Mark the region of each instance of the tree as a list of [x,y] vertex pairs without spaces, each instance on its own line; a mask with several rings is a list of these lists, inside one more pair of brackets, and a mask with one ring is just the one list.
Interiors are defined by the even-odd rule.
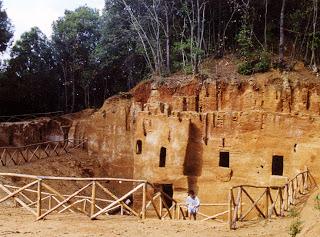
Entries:
[[[72,112],[75,110],[76,96],[80,93],[77,88],[81,88],[85,98],[84,105],[88,107],[90,101],[86,98],[90,98],[90,87],[95,73],[91,73],[92,76],[88,77],[88,73],[85,72],[87,68],[94,69],[92,58],[100,37],[99,26],[100,23],[98,10],[85,6],[77,8],[75,11],[65,11],[65,15],[57,20],[53,25],[53,33],[52,38],[54,47],[61,70],[61,74],[64,81],[65,95],[65,104],[66,110]],[[69,104],[69,91],[71,85],[71,101]]]
[[[16,41],[11,51],[11,57],[8,62],[8,66],[6,74],[8,78],[6,82],[14,85],[16,82],[16,86],[15,90],[18,92],[8,96],[14,101],[20,101],[19,106],[20,110],[27,112],[29,112],[25,110],[29,107],[38,112],[47,112],[47,111],[58,107],[59,89],[59,84],[56,75],[56,62],[53,55],[52,46],[50,42],[44,34],[37,27],[33,27],[31,30],[22,34],[20,39]],[[27,108],[20,108],[20,106],[25,107]]]
[[194,74],[199,73],[199,65],[203,47],[203,43],[204,37],[203,39],[205,28],[205,14],[206,6],[207,2],[202,0],[185,0],[184,4],[185,12],[187,19],[189,23],[189,32],[190,48],[191,62]]
[[165,75],[170,73],[171,59],[171,48],[173,44],[172,41],[173,38],[172,33],[174,27],[173,20],[177,1],[171,0],[163,1],[165,0],[142,0],[136,1],[122,0],[126,10],[130,18],[132,26],[135,31],[148,66],[154,75]]
[[4,52],[10,44],[13,34],[12,26],[6,12],[3,8],[3,4],[1,0],[0,1],[0,52]]
[[124,91],[130,89],[134,86],[143,78],[147,71],[142,51],[139,46],[139,40],[134,29],[131,26],[131,21],[123,3],[121,0],[110,0],[105,2],[105,7],[102,14],[100,22],[101,27],[100,30],[101,37],[95,51],[95,61],[98,62],[100,76],[98,77],[103,79],[103,99],[104,99],[120,90]]
[[285,6],[286,0],[282,0],[282,4],[280,18],[280,33],[279,50],[279,63],[280,67],[283,67],[284,61],[284,28]]
[[26,80],[28,76],[32,77],[37,74],[41,74],[50,73],[55,66],[55,61],[53,55],[52,46],[46,36],[41,32],[39,28],[33,27],[30,31],[22,34],[20,39],[16,42],[11,51],[9,63],[9,71],[19,78]]
[[267,23],[268,7],[268,0],[265,0],[265,7],[264,22],[264,47],[266,51],[267,48]]
[[316,62],[316,33],[318,13],[318,0],[313,0],[313,24],[312,41],[312,47],[311,45],[312,53],[310,62],[310,66],[311,64],[316,72],[317,69]]

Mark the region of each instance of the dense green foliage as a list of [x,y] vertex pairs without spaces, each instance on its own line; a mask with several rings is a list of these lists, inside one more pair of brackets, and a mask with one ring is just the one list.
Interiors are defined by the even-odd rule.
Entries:
[[[302,60],[316,72],[319,61],[320,41],[318,11],[318,0],[155,0],[106,0],[103,12],[84,6],[72,11],[68,11],[53,23],[53,33],[50,40],[36,27],[23,34],[11,50],[11,57],[0,75],[0,113],[5,114],[52,111],[59,110],[70,112],[90,107],[99,107],[105,99],[121,91],[128,90],[150,75],[166,76],[179,70],[189,74],[201,73],[199,66],[202,60],[207,57],[221,58],[228,53],[234,53],[239,59],[238,72],[245,75],[267,71],[272,67],[280,67],[285,70],[292,60]],[[12,36],[10,23],[0,1],[0,52],[6,49]]]
[[13,36],[12,27],[7,15],[6,11],[3,8],[2,1],[0,1],[0,53],[6,50],[10,43],[10,41]]
[[98,64],[95,62],[93,54],[96,48],[100,38],[100,25],[99,12],[93,9],[86,7],[81,7],[73,11],[65,11],[65,15],[57,20],[53,25],[53,31],[52,40],[53,46],[56,56],[57,64],[61,73],[60,75],[63,81],[65,96],[65,109],[69,111],[74,111],[76,104],[81,104],[81,101],[77,98],[81,97],[84,99],[83,103],[85,107],[90,107],[90,98],[91,92],[90,87],[95,79]]

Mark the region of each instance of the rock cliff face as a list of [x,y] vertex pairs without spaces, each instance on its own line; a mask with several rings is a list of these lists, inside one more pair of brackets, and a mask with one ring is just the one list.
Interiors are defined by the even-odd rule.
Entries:
[[22,122],[4,123],[0,123],[0,146],[24,146],[29,144],[40,143],[46,141],[57,141],[64,140],[65,134],[64,130],[63,130],[61,122],[47,118],[43,118],[35,120]]
[[149,82],[139,85],[130,93],[114,97],[106,101],[103,107],[88,121],[87,134],[89,141],[89,152],[92,157],[99,159],[109,176],[145,179],[161,186],[178,199],[185,198],[187,189],[193,189],[197,191],[203,202],[221,201],[221,198],[226,199],[228,190],[231,186],[238,184],[255,184],[272,185],[283,184],[299,171],[309,168],[319,182],[320,176],[317,171],[320,167],[318,157],[320,153],[320,88],[317,84],[317,79],[301,67],[294,72],[288,73],[272,72],[251,77],[242,77],[232,74],[218,78],[194,79],[187,78],[185,83],[179,85],[174,77],[167,80],[169,85],[171,80],[173,86],[163,85],[157,86]]
[[183,200],[188,189],[194,189],[204,202],[220,202],[226,199],[229,188],[237,184],[276,185],[283,184],[297,173],[308,168],[314,176],[320,182],[320,163],[318,158],[320,151],[320,92],[319,79],[300,66],[290,73],[282,73],[275,71],[250,77],[242,77],[236,74],[232,64],[224,62],[216,65],[214,72],[208,71],[208,77],[198,78],[176,75],[166,79],[157,84],[149,81],[140,84],[130,92],[121,94],[107,100],[100,110],[95,112],[90,110],[71,115],[55,120],[43,118],[37,121],[0,124],[0,146],[16,146],[57,139],[81,139],[88,138],[88,146],[89,156],[93,159],[98,159],[104,170],[100,175],[114,177],[145,179],[157,185],[170,195],[179,200]]
[[19,122],[8,122],[0,123],[0,147],[17,146],[23,146],[31,144],[40,143],[50,141],[61,141],[67,139],[82,139],[86,138],[86,128],[87,120],[89,116],[93,114],[94,110],[85,110],[78,113],[66,115],[58,117],[42,117],[31,120]]

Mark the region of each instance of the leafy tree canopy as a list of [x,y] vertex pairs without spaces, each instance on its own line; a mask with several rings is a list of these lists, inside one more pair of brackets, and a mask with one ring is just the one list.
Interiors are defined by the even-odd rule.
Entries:
[[0,52],[4,52],[10,44],[10,41],[13,36],[13,33],[12,26],[6,12],[3,8],[3,4],[1,0],[0,1]]

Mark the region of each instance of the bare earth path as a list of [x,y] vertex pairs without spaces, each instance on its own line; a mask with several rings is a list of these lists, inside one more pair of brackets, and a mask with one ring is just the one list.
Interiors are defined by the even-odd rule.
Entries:
[[286,218],[281,220],[263,221],[248,227],[244,227],[236,231],[229,231],[225,226],[211,222],[177,221],[171,221],[147,220],[143,221],[132,217],[108,217],[95,221],[91,221],[83,215],[73,214],[56,215],[50,216],[48,220],[35,222],[33,216],[29,214],[21,208],[8,208],[0,207],[0,236],[17,237],[22,236],[26,237],[37,236],[56,237],[60,236],[69,237],[79,237],[106,236],[110,237],[119,236],[131,237],[135,236],[148,237],[146,236],[175,237],[197,237],[210,236],[214,237],[245,236],[288,236],[288,228],[291,220]]

